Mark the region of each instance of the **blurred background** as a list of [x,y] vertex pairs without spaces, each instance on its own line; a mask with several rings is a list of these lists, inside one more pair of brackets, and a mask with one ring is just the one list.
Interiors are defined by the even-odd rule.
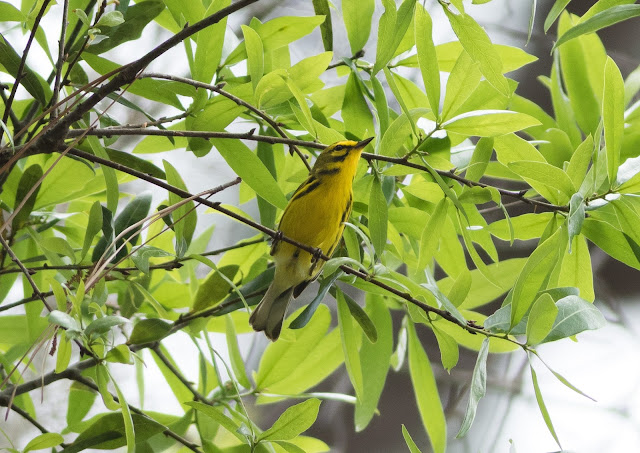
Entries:
[[[576,343],[568,340],[542,345],[538,350],[548,364],[596,402],[590,400],[566,388],[539,362],[535,364],[543,396],[564,450],[589,453],[638,451],[640,440],[640,338],[636,322],[639,314],[640,273],[608,257],[597,248],[591,248],[597,306],[609,321],[605,329],[581,334]],[[491,355],[488,360],[487,396],[480,402],[474,425],[464,439],[454,439],[464,414],[476,353],[461,349],[460,362],[449,374],[441,368],[436,340],[427,328],[418,330],[435,371],[448,422],[450,453],[550,452],[559,450],[539,412],[531,381],[527,358],[522,351],[507,355]],[[327,400],[322,404],[318,421],[308,433],[324,440],[336,452],[384,452],[407,451],[399,425],[404,423],[423,453],[431,450],[418,413],[405,362],[404,369],[389,374],[379,406],[380,413],[362,433],[354,433],[352,406]],[[527,30],[532,11],[532,0],[494,0],[488,4],[474,6],[465,1],[465,8],[487,31],[495,43],[519,46],[539,60],[508,76],[520,82],[518,93],[551,111],[549,93],[536,78],[540,75],[549,75],[551,66],[550,50],[555,40],[555,26],[545,35],[541,26],[554,1],[537,1],[533,34],[527,46]],[[198,160],[191,152],[155,154],[144,156],[158,163],[167,158],[185,178],[192,194],[233,178],[234,174],[216,152]],[[615,60],[625,77],[640,64],[640,20],[630,20],[599,33],[609,55]],[[282,15],[314,15],[311,0],[262,1],[229,17],[229,27],[240,37],[240,26],[255,16],[263,22]],[[63,429],[69,383],[60,381],[46,387],[42,396],[44,403],[39,405],[40,396],[33,396],[39,416],[53,430]],[[150,356],[142,356],[147,359],[145,409],[179,413],[179,406]],[[199,212],[198,232],[216,223],[210,250],[253,235],[254,231],[217,214]],[[198,359],[186,335],[177,333],[165,343],[186,376],[197,382]],[[127,43],[108,53],[108,58],[126,63],[167,37],[168,31],[152,25],[146,31],[148,49]],[[20,447],[38,433],[12,413],[7,421],[0,419],[0,427]],[[149,70],[187,76],[189,70],[179,47],[152,64]],[[332,12],[334,39],[334,61],[351,56],[338,2]],[[456,39],[436,1],[425,1],[434,23],[434,40],[436,45]],[[268,342],[262,335],[240,334],[242,352],[248,359],[248,370],[257,369],[259,356]],[[319,30],[291,45],[292,63],[323,50]],[[114,366],[119,379],[129,402],[139,404],[133,367]],[[250,406],[252,417],[260,426],[268,427],[287,405]],[[319,387],[325,391],[353,393],[343,366]],[[528,255],[536,243],[517,241],[512,245],[498,241],[501,256]],[[365,58],[375,55],[377,22],[384,9],[377,1],[371,37],[365,49]],[[43,27],[58,30],[62,7],[56,4],[43,21]],[[27,37],[18,29],[0,30],[17,49],[23,48]],[[28,62],[33,69],[48,73],[47,58],[34,52]],[[113,110],[111,115],[131,124],[145,120],[128,110]],[[571,0],[567,10],[582,15],[595,1]],[[158,106],[141,99],[140,103],[153,117],[167,116],[177,112],[157,110]],[[238,204],[237,189],[220,193],[219,202]],[[128,152],[137,140],[125,136],[113,146]],[[133,193],[150,190],[146,184],[135,182],[121,190]],[[224,337],[212,333],[212,340],[224,355]],[[417,69],[405,69],[401,74],[412,79],[421,78]],[[250,202],[241,209],[257,216],[257,207]],[[163,191],[153,192],[155,205],[167,196]],[[21,299],[21,290],[18,286],[8,300]],[[309,302],[313,289],[298,301],[299,305]],[[89,415],[104,411],[99,401]],[[395,312],[394,321],[398,327],[401,317]],[[45,365],[46,371],[53,366],[51,359]],[[8,0],[18,6],[19,0]]]

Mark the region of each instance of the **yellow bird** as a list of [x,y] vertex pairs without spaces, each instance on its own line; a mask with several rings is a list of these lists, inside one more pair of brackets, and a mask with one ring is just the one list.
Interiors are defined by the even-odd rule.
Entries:
[[[324,149],[317,159],[307,179],[297,188],[284,211],[278,230],[285,236],[307,245],[321,250],[326,256],[331,256],[339,242],[344,230],[344,222],[348,221],[351,212],[353,199],[352,184],[362,150],[374,138],[369,138],[358,142],[349,140],[336,142]],[[286,242],[275,240],[271,250],[275,264],[275,276],[265,295],[250,317],[250,322],[255,331],[264,331],[267,337],[273,341],[279,337],[284,317],[290,300],[300,295],[307,285],[317,277],[325,263],[321,260],[315,260],[312,254]]]

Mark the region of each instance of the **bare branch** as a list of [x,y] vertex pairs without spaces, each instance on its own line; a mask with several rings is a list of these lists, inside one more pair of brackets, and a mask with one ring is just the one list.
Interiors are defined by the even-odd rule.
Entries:
[[[282,129],[279,124],[263,111],[228,92],[222,89],[223,84],[217,85],[207,84],[190,79],[176,76],[156,73],[144,73],[137,78],[155,78],[176,81],[198,87],[207,89],[216,92],[241,106],[245,107],[256,114],[265,121],[283,138],[288,138],[288,136]],[[295,144],[290,144],[292,151],[298,155],[309,171],[311,167],[306,157]]]
[[[44,0],[44,1],[35,19],[33,26],[20,62],[14,82],[7,103],[6,101],[5,109],[2,121],[6,124],[16,92],[21,80],[25,76],[24,69],[26,64],[26,60],[32,43],[42,18],[51,0]],[[4,133],[4,132],[0,133],[0,138]]]

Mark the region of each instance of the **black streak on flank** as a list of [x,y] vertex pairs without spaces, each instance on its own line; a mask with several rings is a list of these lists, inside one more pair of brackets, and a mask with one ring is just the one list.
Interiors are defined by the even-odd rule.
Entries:
[[340,168],[328,168],[330,169],[325,169],[317,171],[316,174],[322,176],[337,174],[340,170]]
[[295,194],[291,201],[298,199],[302,197],[316,189],[320,184],[320,181],[314,178],[310,178],[308,184],[304,186],[303,187],[301,191]]

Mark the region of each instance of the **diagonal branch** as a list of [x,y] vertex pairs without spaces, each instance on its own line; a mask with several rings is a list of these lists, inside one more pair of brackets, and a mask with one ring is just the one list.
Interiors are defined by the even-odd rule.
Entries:
[[62,119],[38,140],[42,144],[54,149],[64,138],[71,125],[78,121],[100,101],[121,87],[134,81],[140,71],[144,70],[150,63],[166,52],[194,34],[209,26],[214,24],[231,14],[259,0],[240,0],[193,24],[186,27],[134,62],[122,66],[115,77],[95,91],[93,95],[79,105]]
[[[76,149],[70,149],[69,154],[84,158],[90,161],[103,164],[127,173],[171,192],[183,198],[190,198],[253,228],[264,233],[274,239],[282,240],[326,261],[331,258],[323,254],[321,250],[299,242],[265,226],[221,206],[219,202],[213,202],[200,197],[195,197],[190,193],[144,173]],[[498,336],[508,341],[516,341],[489,332],[472,324],[465,324],[458,320],[448,311],[428,305],[407,293],[398,290],[374,278],[371,274],[343,265],[339,268],[348,274],[356,276],[373,284],[420,308],[425,312],[437,315],[455,324],[471,333],[478,333],[488,336]]]
[[[34,39],[41,20],[51,0],[44,0],[44,1],[36,17],[21,60],[19,64],[16,76],[7,102],[6,102],[4,114],[2,120],[6,125],[8,116],[11,109],[16,92],[21,80],[25,76],[24,69],[26,64],[26,60],[30,50],[33,40]],[[5,133],[3,132],[0,136],[1,136]]]
[[[283,138],[289,138],[282,129],[279,124],[263,111],[232,94],[222,89],[223,84],[213,85],[200,82],[191,79],[175,76],[156,73],[144,73],[137,78],[153,78],[171,80],[191,85],[191,86],[203,88],[213,91],[233,101],[238,105],[242,106],[255,113],[266,122]],[[290,144],[291,150],[298,155],[309,171],[312,169],[306,157],[295,144]]]
[[46,309],[50,312],[52,311],[46,302],[44,294],[40,291],[37,285],[33,279],[30,272],[24,265],[13,251],[2,235],[0,233],[0,242],[11,258],[14,262],[20,269],[27,280],[31,286],[33,290],[33,294],[39,298],[42,302]]

